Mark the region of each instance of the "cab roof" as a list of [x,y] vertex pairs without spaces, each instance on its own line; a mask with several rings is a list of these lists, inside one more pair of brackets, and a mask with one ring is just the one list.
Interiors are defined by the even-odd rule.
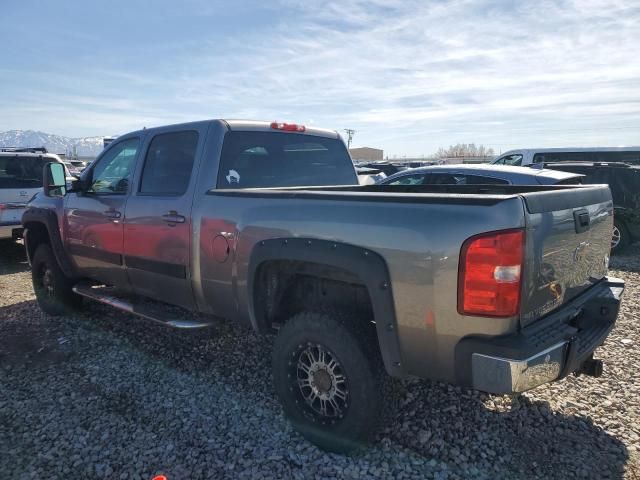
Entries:
[[[148,133],[156,130],[168,128],[186,128],[193,127],[207,123],[218,122],[223,124],[228,130],[237,131],[281,131],[271,127],[272,121],[238,120],[240,119],[211,119],[206,120],[159,126],[140,130],[133,132],[129,134],[140,133]],[[304,125],[304,131],[300,132],[284,132],[287,133],[300,133],[336,139],[340,137],[337,131],[333,130],[318,128]]]

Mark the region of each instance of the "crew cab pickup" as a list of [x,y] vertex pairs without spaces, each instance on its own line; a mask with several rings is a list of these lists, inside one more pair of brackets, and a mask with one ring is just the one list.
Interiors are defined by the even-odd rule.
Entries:
[[[337,133],[293,124],[214,120],[135,131],[117,138],[67,190],[61,165],[51,164],[44,169],[43,192],[31,201],[23,217],[25,240],[37,299],[44,312],[60,315],[80,306],[84,297],[178,328],[206,327],[214,318],[237,322],[264,334],[275,333],[272,361],[274,385],[287,416],[305,437],[328,450],[347,452],[368,440],[380,425],[390,378],[409,376],[441,380],[492,393],[522,392],[573,373],[600,376],[603,364],[592,355],[614,326],[625,283],[607,276],[613,207],[608,186],[419,185],[415,186],[359,185],[348,151]],[[192,313],[175,318],[176,305]]]

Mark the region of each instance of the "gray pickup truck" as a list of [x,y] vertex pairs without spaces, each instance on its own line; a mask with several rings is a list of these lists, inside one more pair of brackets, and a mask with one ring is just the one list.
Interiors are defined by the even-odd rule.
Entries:
[[[62,314],[81,305],[83,296],[177,328],[207,327],[214,319],[225,318],[266,334],[276,333],[272,361],[274,385],[287,417],[305,437],[325,449],[346,452],[366,442],[380,425],[391,377],[416,377],[440,380],[492,393],[522,392],[573,373],[600,376],[603,364],[592,355],[614,326],[625,283],[607,276],[613,205],[607,186],[545,186],[474,185],[358,186],[353,164],[342,140],[335,132],[291,124],[214,120],[135,131],[115,139],[69,189],[60,164],[50,164],[44,169],[43,192],[33,199],[23,217],[25,241],[38,303],[48,314]],[[175,316],[176,305],[194,314]]]

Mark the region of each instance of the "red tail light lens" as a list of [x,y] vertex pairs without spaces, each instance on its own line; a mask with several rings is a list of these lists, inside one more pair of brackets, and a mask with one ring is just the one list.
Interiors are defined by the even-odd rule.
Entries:
[[273,122],[270,124],[270,128],[284,131],[303,132],[307,129],[304,125],[291,124],[278,122]]
[[496,317],[509,317],[517,314],[519,310],[525,235],[524,230],[509,230],[483,234],[469,238],[463,245],[461,252],[459,274],[458,301],[458,312],[463,315],[470,315]]

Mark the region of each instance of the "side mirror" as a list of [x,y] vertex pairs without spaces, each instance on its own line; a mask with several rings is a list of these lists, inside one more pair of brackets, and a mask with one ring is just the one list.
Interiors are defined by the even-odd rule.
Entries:
[[66,185],[66,178],[64,166],[62,163],[54,162],[49,162],[44,166],[43,173],[43,183],[44,195],[48,197],[61,197],[65,195],[67,190]]

